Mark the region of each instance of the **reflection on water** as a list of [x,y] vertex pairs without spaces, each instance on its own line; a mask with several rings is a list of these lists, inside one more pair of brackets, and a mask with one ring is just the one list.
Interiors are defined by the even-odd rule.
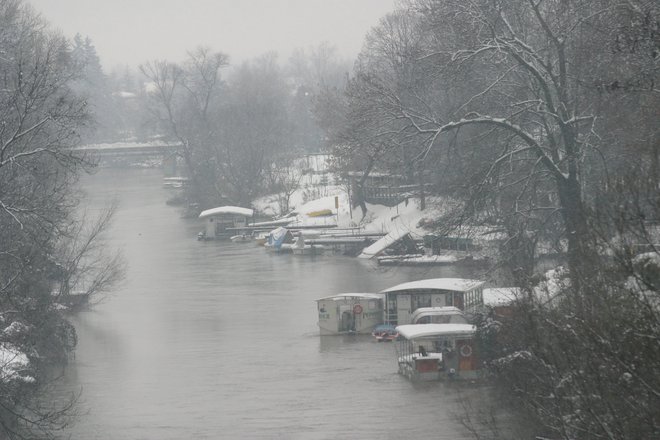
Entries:
[[66,373],[66,389],[82,389],[81,416],[70,432],[73,439],[215,439],[219,438],[356,439],[442,438],[449,439],[470,438],[456,419],[458,395],[455,388],[441,383],[413,386],[397,373],[392,344],[378,343],[364,336],[318,337],[315,299],[341,292],[375,292],[400,282],[427,277],[447,276],[478,277],[469,267],[458,270],[449,268],[377,270],[370,262],[339,256],[316,256],[272,255],[249,243],[199,242],[194,239],[201,225],[194,219],[181,219],[176,209],[164,204],[170,192],[162,188],[160,171],[104,171],[84,182],[90,211],[99,210],[108,199],[117,198],[121,204],[108,238],[112,246],[121,248],[129,267],[126,281],[93,311],[81,313],[73,319],[79,335],[79,348]]

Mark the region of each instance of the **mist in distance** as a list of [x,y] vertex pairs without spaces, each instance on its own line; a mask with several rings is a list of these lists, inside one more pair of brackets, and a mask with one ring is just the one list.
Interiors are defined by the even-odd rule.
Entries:
[[354,58],[360,50],[366,33],[386,14],[395,8],[398,0],[252,0],[248,1],[226,0],[192,0],[184,2],[177,0],[30,0],[31,5],[46,19],[70,38],[78,33],[91,39],[106,70],[123,65],[136,66],[152,59],[182,60],[188,50],[202,45],[229,55],[231,64],[236,64],[272,51],[277,52],[282,62],[288,59],[294,49],[315,46],[325,42],[336,47],[340,56]]

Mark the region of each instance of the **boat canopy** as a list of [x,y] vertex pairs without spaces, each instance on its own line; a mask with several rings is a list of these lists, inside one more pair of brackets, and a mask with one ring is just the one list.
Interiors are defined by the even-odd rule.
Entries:
[[213,216],[217,215],[228,214],[241,215],[239,216],[252,217],[253,215],[253,209],[231,206],[222,206],[203,211],[200,213],[199,218],[204,218]]
[[399,333],[399,335],[409,340],[413,339],[449,336],[459,337],[464,336],[470,337],[475,335],[476,329],[475,325],[465,324],[408,324],[397,326],[396,329]]
[[458,316],[463,322],[467,322],[463,312],[459,308],[451,306],[445,306],[441,307],[424,307],[418,308],[412,313],[410,318],[412,323],[416,323],[419,319],[423,317],[444,316]]
[[386,289],[381,291],[381,293],[389,293],[408,290],[424,290],[429,289],[455,291],[462,292],[466,292],[482,286],[485,282],[478,280],[465,279],[457,278],[437,278],[433,279],[427,279],[403,283]]
[[339,294],[330,296],[317,299],[317,301],[326,300],[331,300],[336,301],[353,298],[367,299],[384,299],[384,295],[380,294],[366,293],[343,293]]

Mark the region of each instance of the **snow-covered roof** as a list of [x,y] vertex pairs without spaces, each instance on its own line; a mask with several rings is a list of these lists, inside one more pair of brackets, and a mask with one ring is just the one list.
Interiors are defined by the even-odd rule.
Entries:
[[227,214],[231,214],[240,215],[248,217],[253,217],[253,209],[231,206],[222,206],[220,207],[214,208],[206,210],[200,213],[199,218],[204,218],[216,215]]
[[520,289],[516,287],[502,287],[498,288],[489,288],[483,289],[483,300],[485,305],[494,306],[511,304],[520,294]]
[[29,361],[26,354],[9,344],[5,343],[0,343],[0,383],[18,379],[28,382],[32,382],[35,380],[30,376],[23,376],[19,373],[29,367]]
[[329,300],[337,301],[340,300],[353,298],[364,299],[383,299],[384,295],[380,294],[366,293],[344,293],[340,294],[334,295],[328,297],[320,298],[316,301]]
[[478,280],[456,278],[436,278],[434,279],[427,279],[403,283],[386,289],[381,291],[381,293],[388,293],[409,290],[433,289],[465,292],[482,286],[485,282]]
[[448,336],[472,336],[476,332],[476,328],[474,325],[466,324],[408,324],[406,325],[397,326],[396,329],[400,335],[407,339]]

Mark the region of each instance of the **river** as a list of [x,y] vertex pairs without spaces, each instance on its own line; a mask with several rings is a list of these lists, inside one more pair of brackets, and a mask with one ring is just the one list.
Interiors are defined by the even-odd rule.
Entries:
[[[370,337],[318,337],[316,298],[343,292],[375,292],[403,281],[440,276],[475,277],[474,269],[443,267],[432,269],[378,269],[370,262],[337,255],[310,256],[272,255],[251,243],[199,242],[195,237],[201,226],[196,219],[182,219],[177,209],[165,203],[171,192],[161,187],[162,173],[158,170],[104,170],[82,181],[87,209],[92,215],[115,197],[120,204],[107,238],[108,246],[121,249],[128,267],[125,281],[91,310],[72,316],[80,340],[74,357],[64,372],[63,389],[81,393],[76,422],[67,433],[73,439],[87,440],[152,439],[401,439],[405,438],[472,439],[459,422],[461,397],[467,388],[443,383],[414,385],[398,374],[392,344],[373,342]],[[468,386],[467,394],[479,392]]]

